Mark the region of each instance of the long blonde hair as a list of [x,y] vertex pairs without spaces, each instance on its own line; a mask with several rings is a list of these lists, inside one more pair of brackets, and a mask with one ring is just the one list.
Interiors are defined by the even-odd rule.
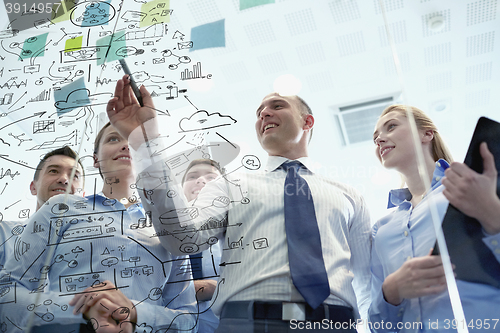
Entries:
[[381,117],[391,112],[398,112],[406,117],[406,109],[408,108],[412,113],[415,119],[418,130],[432,130],[434,136],[432,142],[431,151],[434,161],[438,161],[440,159],[444,159],[449,163],[453,162],[452,156],[439,133],[437,128],[431,119],[421,110],[417,108],[412,106],[408,106],[400,104],[396,104],[390,106],[383,110],[382,114],[379,116]]

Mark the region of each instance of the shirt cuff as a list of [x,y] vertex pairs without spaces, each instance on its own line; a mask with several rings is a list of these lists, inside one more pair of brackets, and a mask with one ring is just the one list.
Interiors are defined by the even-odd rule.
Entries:
[[383,321],[393,323],[392,327],[397,327],[397,323],[403,321],[403,317],[406,307],[407,300],[405,299],[398,305],[392,305],[386,301],[383,295],[382,288],[380,291],[372,301],[372,305],[370,307],[369,314],[371,323],[379,322]]
[[482,239],[485,244],[491,251],[499,263],[500,261],[500,233],[493,235],[484,234],[487,236]]

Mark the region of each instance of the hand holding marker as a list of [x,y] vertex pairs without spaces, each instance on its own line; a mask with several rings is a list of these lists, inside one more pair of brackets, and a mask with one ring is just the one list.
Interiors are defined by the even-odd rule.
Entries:
[[129,76],[130,82],[131,87],[141,107],[144,106],[142,98],[142,96],[138,87],[133,78],[130,70],[124,58],[120,59],[119,60],[120,64],[125,73]]

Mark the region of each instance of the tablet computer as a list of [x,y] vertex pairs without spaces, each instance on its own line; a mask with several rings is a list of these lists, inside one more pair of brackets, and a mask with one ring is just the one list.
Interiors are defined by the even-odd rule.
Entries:
[[[485,284],[500,288],[500,264],[496,259],[494,255],[482,240],[485,236],[480,223],[475,219],[464,214],[450,204],[443,220],[442,226],[451,261],[455,266],[456,279]],[[485,117],[481,117],[478,121],[465,158],[464,163],[474,170],[479,173],[483,173],[483,161],[480,152],[479,147],[482,142],[486,142],[495,159],[496,170],[500,169],[500,123]],[[497,195],[500,195],[500,181],[497,179]],[[437,242],[435,248],[438,254]]]

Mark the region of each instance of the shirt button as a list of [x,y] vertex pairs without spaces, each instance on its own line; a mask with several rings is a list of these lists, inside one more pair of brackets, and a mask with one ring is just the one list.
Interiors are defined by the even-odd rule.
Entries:
[[407,237],[408,235],[408,231],[404,231],[404,236]]
[[491,243],[491,244],[495,246],[499,244],[498,243],[496,240],[492,240]]
[[439,176],[438,176],[434,179],[437,181],[438,181],[442,178]]
[[[409,255],[406,259],[407,261],[413,258],[410,256]],[[500,250],[500,249],[499,248],[499,250]]]
[[441,167],[441,165],[439,161],[437,162],[436,163],[437,167]]
[[498,254],[500,254],[500,248],[496,248],[498,249],[495,249],[495,253]]

